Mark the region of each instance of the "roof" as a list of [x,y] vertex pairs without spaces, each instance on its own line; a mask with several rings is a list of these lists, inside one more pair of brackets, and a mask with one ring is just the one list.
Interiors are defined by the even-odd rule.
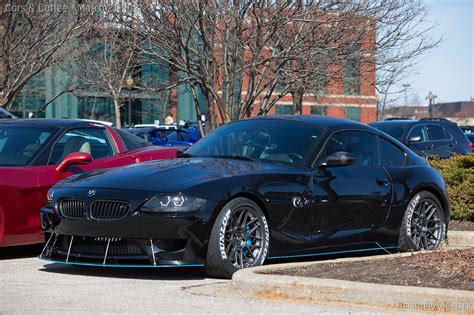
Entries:
[[372,125],[380,124],[389,125],[399,125],[404,124],[402,125],[414,124],[420,121],[416,120],[406,119],[398,119],[396,120],[390,120],[376,121],[369,124]]
[[86,126],[97,125],[97,123],[76,119],[54,119],[38,118],[34,118],[26,119],[18,118],[16,119],[4,119],[0,120],[0,124],[23,124],[41,126],[66,128],[67,127],[77,127]]
[[255,120],[272,119],[277,119],[291,121],[298,121],[316,125],[328,128],[331,127],[341,126],[343,125],[348,127],[363,128],[367,128],[371,129],[367,125],[351,120],[327,116],[315,115],[271,115],[267,116],[260,116],[247,119]]
[[401,125],[409,125],[419,123],[427,124],[428,123],[435,123],[448,124],[452,125],[456,123],[444,118],[422,118],[418,120],[408,119],[389,119],[381,121],[378,121],[370,123],[370,125]]

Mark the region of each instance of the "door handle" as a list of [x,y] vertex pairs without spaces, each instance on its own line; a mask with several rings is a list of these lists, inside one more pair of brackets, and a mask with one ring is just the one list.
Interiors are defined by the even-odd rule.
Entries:
[[387,178],[379,177],[377,179],[376,177],[377,184],[387,187],[386,186],[390,185],[389,184],[389,180]]

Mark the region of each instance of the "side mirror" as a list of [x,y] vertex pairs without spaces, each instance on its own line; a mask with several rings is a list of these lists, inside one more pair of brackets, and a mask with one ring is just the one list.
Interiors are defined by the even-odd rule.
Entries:
[[352,164],[356,159],[355,156],[348,152],[344,151],[340,151],[335,153],[334,153],[327,157],[324,161],[320,166],[344,166]]
[[81,152],[74,152],[67,155],[56,168],[57,173],[58,172],[64,172],[72,165],[82,164],[86,164],[91,163],[93,159],[91,155],[87,153]]
[[421,140],[421,136],[413,136],[411,137],[407,140],[408,145],[410,143],[416,142],[420,142]]

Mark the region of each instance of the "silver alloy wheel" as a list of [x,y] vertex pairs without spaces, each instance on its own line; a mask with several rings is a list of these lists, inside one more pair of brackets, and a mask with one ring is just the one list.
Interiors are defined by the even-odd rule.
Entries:
[[266,231],[264,224],[260,224],[257,214],[254,209],[247,207],[241,207],[232,213],[225,228],[224,243],[226,256],[233,266],[239,269],[249,267],[256,266],[260,260],[260,257],[263,253],[264,240]]
[[429,199],[423,199],[416,205],[411,219],[409,236],[417,248],[423,250],[429,250],[441,247],[443,235],[444,235],[443,230],[444,226],[443,221],[440,216],[441,215],[436,203]]

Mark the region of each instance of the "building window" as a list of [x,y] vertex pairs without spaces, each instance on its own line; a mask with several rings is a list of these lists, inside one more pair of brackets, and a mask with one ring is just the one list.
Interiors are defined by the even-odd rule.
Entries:
[[114,122],[115,116],[115,112],[113,102],[111,98],[105,97],[86,96],[82,96],[78,98],[78,119],[94,119],[104,121]]
[[347,95],[360,95],[360,80],[361,76],[360,69],[360,53],[359,55],[360,48],[360,44],[356,42],[347,52],[347,58],[344,67],[344,93]]
[[360,107],[352,106],[345,108],[345,118],[356,121],[360,121]]
[[292,111],[293,105],[289,104],[278,104],[280,105],[276,105],[276,114],[281,115],[293,114],[292,113]]
[[311,106],[310,110],[310,114],[313,115],[327,115],[327,106]]

